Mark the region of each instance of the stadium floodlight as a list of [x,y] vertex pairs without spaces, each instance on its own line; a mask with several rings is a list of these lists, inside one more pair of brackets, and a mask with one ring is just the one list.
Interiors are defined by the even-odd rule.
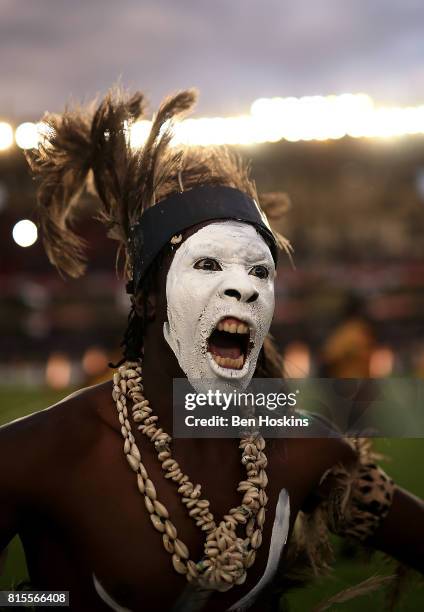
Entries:
[[22,247],[28,247],[35,243],[38,237],[38,231],[36,225],[32,221],[27,219],[23,219],[16,223],[13,228],[12,233],[13,238],[16,244]]
[[10,124],[4,122],[0,122],[0,151],[7,150],[12,146],[13,142],[13,130]]
[[[173,146],[248,145],[285,140],[290,142],[335,140],[347,136],[355,138],[390,138],[415,134],[424,134],[424,105],[412,107],[388,107],[377,105],[370,96],[364,93],[345,93],[340,95],[260,98],[253,102],[249,114],[224,117],[205,117],[191,118],[176,123],[173,127],[174,135],[171,142]],[[36,124],[28,122],[20,125],[15,131],[15,141],[22,149],[35,148],[42,144],[48,146],[52,128],[42,122]],[[142,147],[147,140],[152,123],[148,120],[140,120],[124,127],[131,147],[135,149]],[[10,136],[5,133],[4,142],[10,142]],[[2,139],[2,133],[0,129],[0,150]],[[42,139],[47,136],[46,142]]]
[[130,131],[130,144],[131,148],[139,148],[143,146],[149,134],[151,126],[151,121],[143,120],[139,120],[132,124]]
[[30,122],[25,122],[18,126],[15,132],[15,139],[16,143],[20,148],[25,149],[37,148],[39,143],[40,137],[39,128],[37,124]]

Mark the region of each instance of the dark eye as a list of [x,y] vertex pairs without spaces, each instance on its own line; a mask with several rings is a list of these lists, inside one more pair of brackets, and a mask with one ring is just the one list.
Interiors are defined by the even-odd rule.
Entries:
[[209,258],[204,258],[197,261],[194,266],[195,269],[200,269],[210,271],[218,271],[222,270],[221,266],[219,264],[215,259]]
[[265,279],[269,277],[269,272],[267,268],[265,266],[261,265],[257,265],[252,268],[249,273],[261,279]]

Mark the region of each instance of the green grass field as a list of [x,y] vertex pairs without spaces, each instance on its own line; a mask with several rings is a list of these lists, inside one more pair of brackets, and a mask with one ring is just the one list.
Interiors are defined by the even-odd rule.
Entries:
[[[334,594],[373,575],[391,573],[382,556],[376,554],[372,561],[365,563],[362,559],[351,560],[340,557],[331,576],[320,580],[308,587],[293,591],[287,596],[290,612],[306,612],[312,610],[317,604]],[[390,458],[390,462],[384,464],[386,471],[401,485],[419,496],[424,498],[424,481],[422,469],[424,462],[424,439],[391,439],[376,441],[376,448]],[[0,388],[0,425],[44,408],[61,399],[71,391],[58,393],[46,390],[21,390]],[[0,578],[0,589],[10,589],[26,578],[25,558],[18,538],[14,539],[9,548],[5,572]],[[377,612],[384,609],[384,592],[377,592],[330,608],[344,612]],[[416,612],[424,609],[424,586],[417,583],[415,578],[395,609],[400,612]],[[340,541],[335,540],[336,548],[340,546]]]

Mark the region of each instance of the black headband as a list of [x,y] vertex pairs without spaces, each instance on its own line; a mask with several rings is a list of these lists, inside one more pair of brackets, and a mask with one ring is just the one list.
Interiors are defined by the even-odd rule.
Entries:
[[180,193],[175,193],[147,209],[142,215],[137,223],[131,226],[128,241],[128,247],[133,269],[133,280],[127,284],[127,292],[131,294],[136,293],[147,270],[161,250],[170,240],[173,236],[182,232],[190,227],[203,222],[221,219],[232,219],[248,223],[254,226],[266,241],[276,264],[278,253],[276,241],[265,216],[254,199],[237,189],[223,186],[202,185]]

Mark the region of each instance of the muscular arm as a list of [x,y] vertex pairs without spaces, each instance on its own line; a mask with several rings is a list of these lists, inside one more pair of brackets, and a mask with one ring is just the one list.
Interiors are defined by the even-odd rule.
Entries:
[[[17,518],[17,512],[12,501],[4,498],[4,495],[0,495],[0,554],[2,553],[10,541],[16,534],[18,529]],[[2,569],[0,563],[0,570]]]
[[0,427],[0,551],[4,550],[10,541],[19,531],[23,523],[26,511],[33,500],[39,488],[45,485],[45,481],[51,469],[51,441],[56,439],[53,434],[54,424],[59,419],[52,417],[48,418],[48,414],[53,414],[50,410],[37,413]]
[[0,574],[4,563],[4,552],[11,539],[28,527],[28,520],[34,517],[34,509],[42,507],[53,491],[60,491],[64,470],[67,474],[73,472],[75,457],[82,461],[86,454],[93,446],[93,440],[98,434],[98,416],[90,398],[96,391],[96,387],[74,393],[55,405],[47,409],[15,421],[0,428]]
[[424,502],[400,487],[396,487],[391,508],[387,516],[382,522],[372,538],[368,542],[371,546],[384,552],[419,571],[424,573]]
[[4,572],[7,555],[7,546],[12,538],[16,535],[18,529],[17,526],[17,517],[12,504],[5,502],[2,496],[0,494],[0,569],[0,577]]
[[367,448],[367,443],[363,440],[350,443],[358,444],[356,461],[348,467],[345,462],[333,466],[319,487],[318,491],[328,528],[339,536],[357,539],[367,546],[377,549],[424,573],[424,502],[396,485],[374,461],[371,448]]
[[[6,558],[6,550],[7,546],[13,537],[17,534],[18,528],[18,513],[17,500],[15,495],[17,475],[13,467],[12,455],[8,456],[9,447],[11,439],[10,430],[10,426],[0,427],[0,576],[3,572]],[[16,458],[16,449],[14,455]]]

